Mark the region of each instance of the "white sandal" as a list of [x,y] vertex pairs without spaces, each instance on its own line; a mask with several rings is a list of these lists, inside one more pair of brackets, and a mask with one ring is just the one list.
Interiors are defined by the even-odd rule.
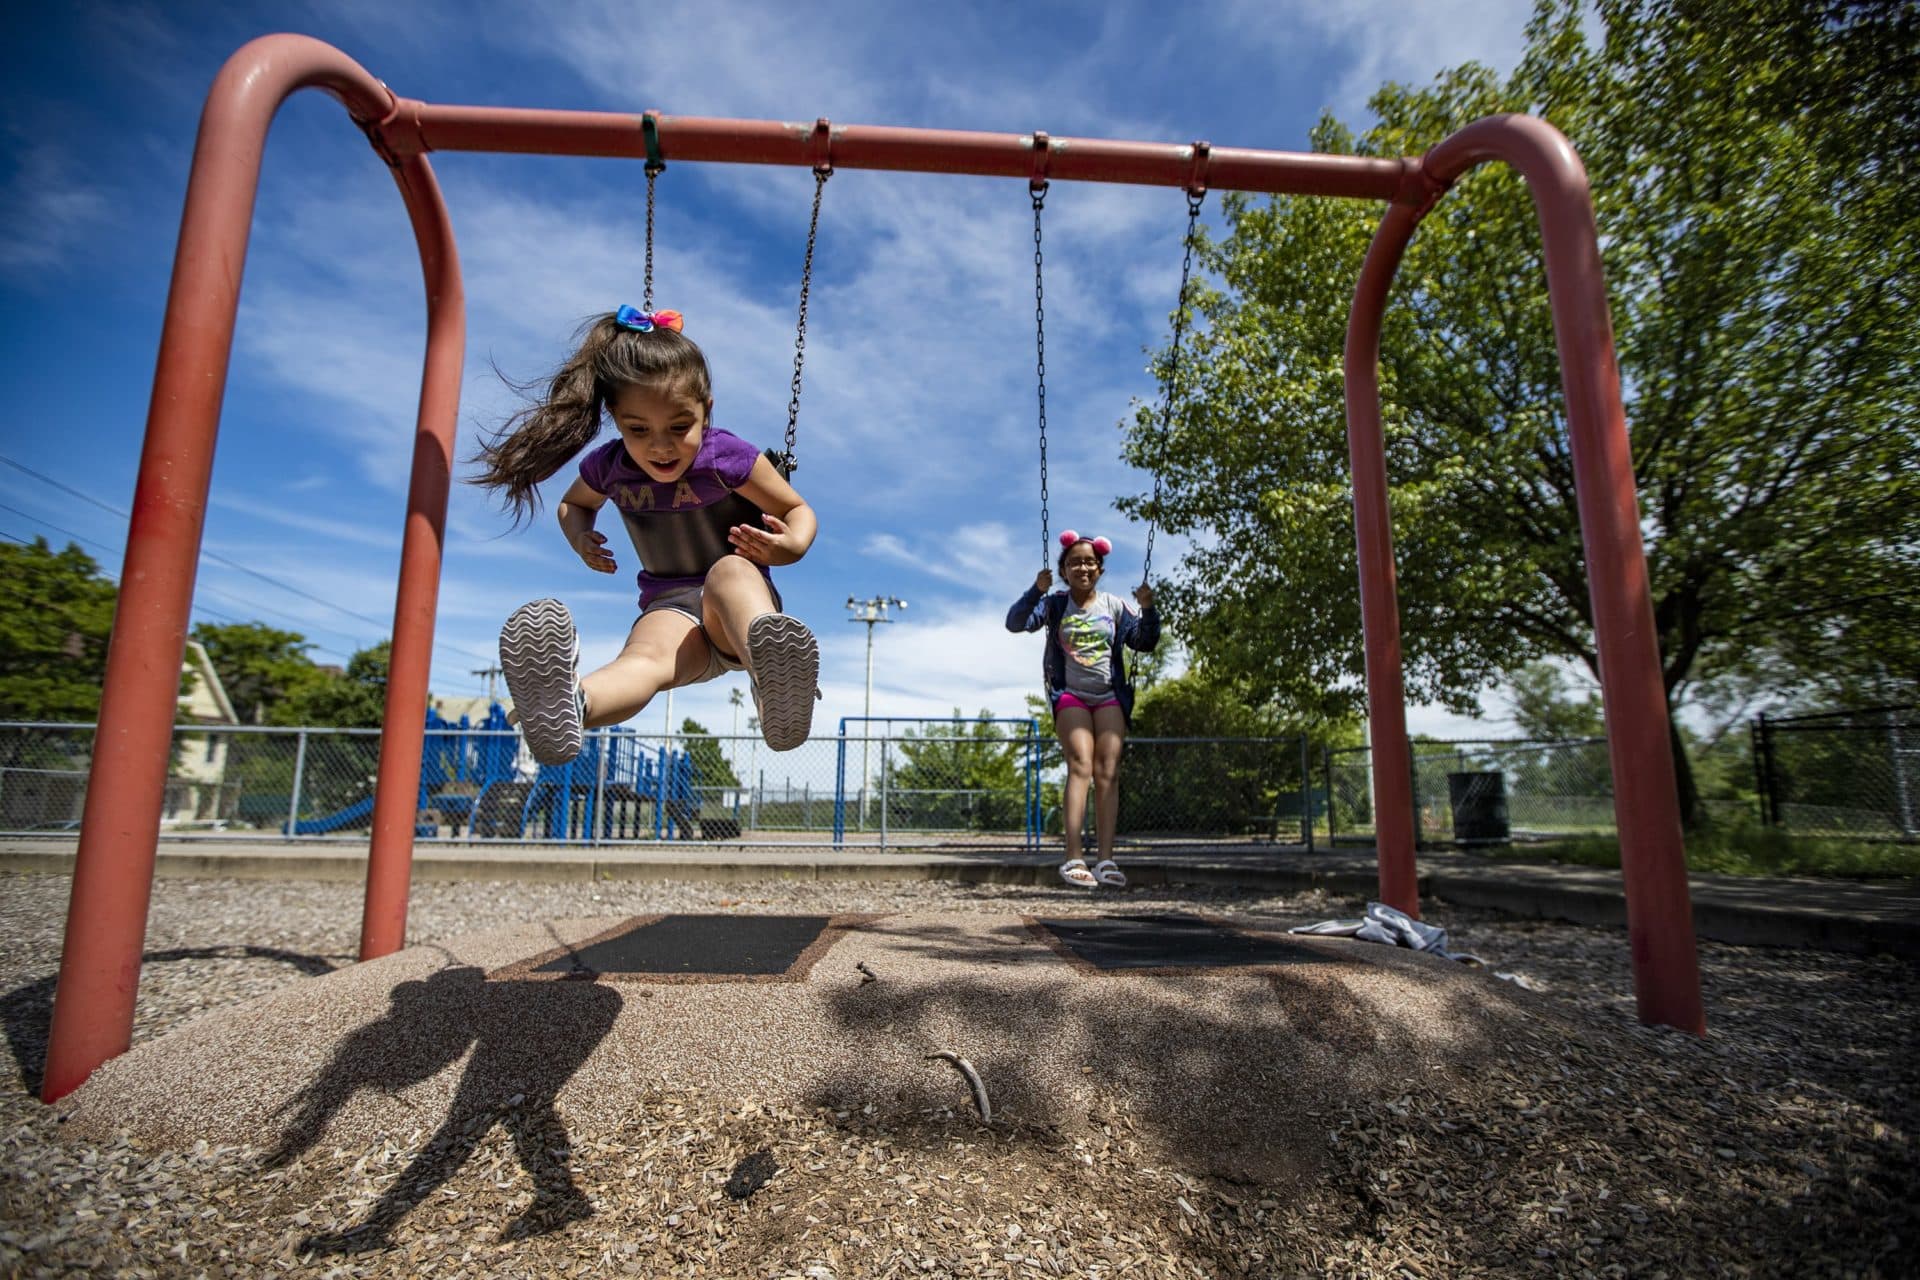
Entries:
[[1128,883],[1127,877],[1111,858],[1098,862],[1091,871],[1100,884],[1115,888],[1125,888]]
[[1069,885],[1078,888],[1095,888],[1098,883],[1093,873],[1087,867],[1083,859],[1075,858],[1064,863],[1058,868],[1061,878]]

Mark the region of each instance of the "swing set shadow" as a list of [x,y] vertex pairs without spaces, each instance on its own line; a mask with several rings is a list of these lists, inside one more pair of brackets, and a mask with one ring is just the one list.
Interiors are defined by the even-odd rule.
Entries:
[[1704,1034],[1704,1020],[1660,663],[1592,202],[1583,166],[1565,136],[1537,117],[1504,114],[1474,122],[1418,157],[1374,158],[1210,146],[906,128],[447,105],[399,97],[339,49],[308,37],[280,33],[249,42],[228,59],[209,92],[196,144],[159,351],[78,849],[42,1096],[57,1100],[129,1045],[182,655],[255,194],[268,127],[287,96],[314,87],[337,99],[393,174],[414,231],[426,283],[427,339],[405,519],[359,957],[367,960],[400,950],[404,937],[429,669],[466,333],[463,285],[450,219],[427,154],[454,151],[630,158],[658,166],[677,161],[809,166],[819,179],[841,168],[1024,178],[1035,193],[1054,180],[1173,186],[1192,200],[1210,189],[1359,198],[1388,205],[1355,285],[1344,361],[1377,820],[1380,900],[1414,915],[1418,910],[1411,775],[1377,370],[1382,316],[1394,274],[1419,222],[1461,175],[1487,160],[1507,162],[1528,181],[1542,233],[1602,678],[1638,1013],[1643,1021]]

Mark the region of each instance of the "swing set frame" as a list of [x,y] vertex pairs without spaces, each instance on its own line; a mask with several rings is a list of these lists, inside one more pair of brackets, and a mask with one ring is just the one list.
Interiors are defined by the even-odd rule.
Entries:
[[430,151],[469,151],[885,170],[1150,185],[1360,198],[1388,205],[1356,283],[1344,360],[1374,777],[1381,900],[1413,915],[1418,909],[1411,775],[1377,370],[1382,313],[1398,264],[1419,222],[1463,172],[1492,159],[1507,162],[1527,180],[1538,214],[1562,375],[1602,680],[1638,1015],[1645,1022],[1705,1033],[1663,684],[1593,209],[1583,166],[1565,137],[1541,119],[1507,114],[1474,122],[1416,158],[1370,158],[1221,147],[991,133],[433,104],[399,97],[340,50],[309,37],[279,33],[251,41],[229,58],[211,88],[199,127],[164,320],[80,834],[42,1092],[52,1102],[130,1046],[183,650],[265,135],[281,103],[298,89],[318,88],[338,100],[392,172],[416,236],[427,293],[426,345],[397,590],[391,660],[359,956],[369,960],[403,947],[430,659],[466,332],[463,287],[449,214],[427,158]]

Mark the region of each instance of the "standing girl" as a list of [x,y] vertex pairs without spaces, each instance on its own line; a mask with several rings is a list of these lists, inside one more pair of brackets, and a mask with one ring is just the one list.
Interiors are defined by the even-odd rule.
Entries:
[[[1058,870],[1069,885],[1124,887],[1128,881],[1111,857],[1118,817],[1117,770],[1135,697],[1122,650],[1152,651],[1158,642],[1160,626],[1150,587],[1143,583],[1133,592],[1138,609],[1116,596],[1096,590],[1112,545],[1105,537],[1087,539],[1070,530],[1063,532],[1058,567],[1068,589],[1047,596],[1054,575],[1043,567],[1032,586],[1011,608],[1005,621],[1009,632],[1048,630],[1043,665],[1047,694],[1069,771],[1063,803],[1066,860]],[[1095,826],[1099,859],[1090,871],[1081,854],[1081,835],[1090,783],[1095,796]]]
[[581,751],[585,728],[621,723],[638,713],[659,690],[702,682],[734,669],[748,671],[765,742],[786,751],[807,740],[816,692],[819,650],[808,627],[783,613],[768,569],[800,560],[816,537],[816,516],[772,462],[753,445],[713,425],[709,366],[676,311],[643,312],[624,306],[587,324],[579,345],[538,401],[514,416],[477,457],[485,470],[473,482],[502,492],[517,518],[533,514],[538,486],[594,441],[604,413],[620,437],[588,452],[556,512],[564,538],[591,570],[613,574],[617,563],[595,521],[609,499],[623,517],[639,561],[640,613],[619,656],[581,680],[577,675],[579,646],[572,618],[560,601],[545,598],[523,606],[507,620],[500,637],[500,660],[524,739],[536,761],[563,764]]

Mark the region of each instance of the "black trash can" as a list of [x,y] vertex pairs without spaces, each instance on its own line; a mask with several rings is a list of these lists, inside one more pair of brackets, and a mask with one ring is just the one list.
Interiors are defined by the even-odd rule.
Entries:
[[1462,843],[1494,843],[1508,841],[1511,835],[1503,772],[1452,772],[1447,775],[1455,841]]

